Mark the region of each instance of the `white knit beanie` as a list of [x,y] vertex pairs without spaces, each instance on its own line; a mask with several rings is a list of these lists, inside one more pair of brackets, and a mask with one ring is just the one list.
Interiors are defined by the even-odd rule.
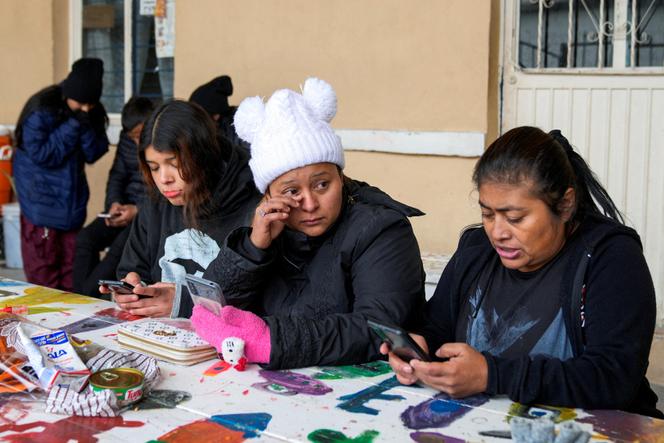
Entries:
[[260,97],[248,97],[241,102],[235,114],[234,123],[237,134],[251,145],[251,158],[249,162],[257,189],[263,194],[275,178],[293,169],[312,164],[324,162],[334,163],[343,169],[345,164],[343,150],[340,139],[334,132],[329,123],[335,115],[337,102],[334,90],[327,82],[316,78],[309,78],[305,81],[302,94],[286,89],[277,90],[265,104]]

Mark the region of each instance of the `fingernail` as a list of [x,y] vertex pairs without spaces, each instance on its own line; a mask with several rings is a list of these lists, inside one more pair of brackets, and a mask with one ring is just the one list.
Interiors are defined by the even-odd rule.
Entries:
[[406,373],[410,373],[409,374],[413,372],[413,368],[409,365],[405,365],[402,370]]

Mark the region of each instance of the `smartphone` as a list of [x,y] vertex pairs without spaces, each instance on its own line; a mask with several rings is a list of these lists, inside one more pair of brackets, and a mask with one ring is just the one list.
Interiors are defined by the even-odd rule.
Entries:
[[[134,287],[134,286],[126,282],[118,280],[99,280],[98,283],[101,286],[106,286],[112,291],[118,294],[125,295],[133,294]],[[139,299],[148,298],[148,296],[136,294],[134,294],[138,296]]]
[[216,315],[220,315],[221,309],[226,303],[220,286],[215,282],[195,276],[190,274],[186,274],[185,277],[186,284],[193,302],[196,305],[201,305]]
[[389,326],[378,323],[371,320],[367,320],[369,327],[380,337],[383,342],[387,343],[391,351],[403,360],[407,362],[413,359],[417,359],[428,362],[431,360],[427,353],[417,344],[407,332],[400,328],[393,326]]

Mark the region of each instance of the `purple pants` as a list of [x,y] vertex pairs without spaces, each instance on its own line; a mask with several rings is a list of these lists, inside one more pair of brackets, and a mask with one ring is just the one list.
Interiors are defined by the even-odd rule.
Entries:
[[24,270],[28,282],[48,287],[71,291],[73,287],[72,273],[75,250],[76,237],[78,230],[64,231],[34,225],[21,215],[21,248]]

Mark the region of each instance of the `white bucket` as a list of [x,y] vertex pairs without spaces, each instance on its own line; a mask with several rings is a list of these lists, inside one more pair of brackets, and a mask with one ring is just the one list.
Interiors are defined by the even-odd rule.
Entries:
[[2,216],[4,236],[4,249],[7,268],[22,268],[23,266],[21,251],[20,230],[20,208],[18,203],[10,203],[2,205]]

